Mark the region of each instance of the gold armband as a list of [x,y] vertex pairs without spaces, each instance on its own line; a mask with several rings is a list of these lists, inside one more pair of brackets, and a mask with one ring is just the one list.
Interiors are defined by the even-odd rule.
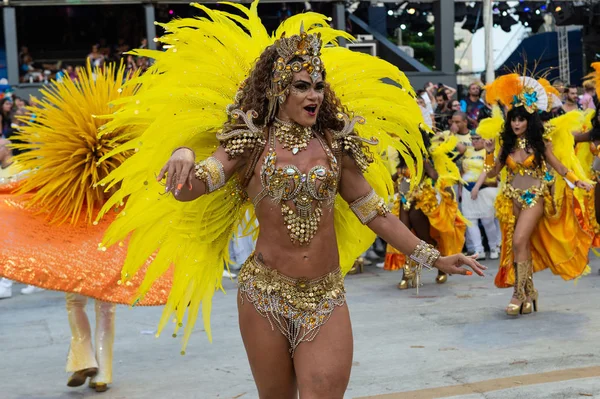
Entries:
[[354,201],[350,205],[351,209],[361,222],[364,225],[368,224],[378,216],[381,216],[385,217],[390,211],[384,199],[377,195],[373,189],[368,194]]
[[576,184],[579,180],[573,171],[569,170],[564,176],[564,178],[573,184]]
[[210,157],[205,160],[200,162],[195,165],[195,177],[205,183],[207,192],[210,193],[217,190],[225,185],[225,177],[224,168],[221,162],[217,159],[213,157]]
[[485,158],[483,170],[485,173],[489,173],[494,167],[495,163],[494,154],[493,152],[487,152]]

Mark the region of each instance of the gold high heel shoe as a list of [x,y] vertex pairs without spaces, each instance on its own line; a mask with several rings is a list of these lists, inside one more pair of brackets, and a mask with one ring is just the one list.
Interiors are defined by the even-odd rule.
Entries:
[[438,270],[438,274],[436,278],[436,283],[439,284],[443,284],[447,281],[448,277],[448,275],[447,274],[443,272]]
[[525,285],[525,294],[527,298],[526,302],[523,308],[522,314],[529,314],[533,312],[531,311],[537,312],[538,291],[534,287],[532,276],[533,276],[533,265],[532,260],[525,262],[527,265],[527,277]]
[[354,263],[352,267],[348,272],[347,274],[351,274],[352,275],[360,273],[363,273],[364,269],[364,258],[360,257]]
[[89,368],[77,371],[72,374],[68,379],[67,386],[71,387],[75,387],[83,385],[86,381],[88,377],[93,377],[98,373],[98,369],[94,367],[93,368]]
[[403,266],[403,276],[401,282],[398,284],[398,288],[402,290],[410,288],[416,288],[416,271],[411,269],[410,265],[406,262]]
[[510,316],[517,316],[523,312],[524,304],[529,302],[526,301],[525,288],[528,272],[528,267],[527,262],[518,262],[513,263],[515,278],[514,290],[512,298],[516,299],[520,302],[519,304],[509,303],[506,309],[506,314]]

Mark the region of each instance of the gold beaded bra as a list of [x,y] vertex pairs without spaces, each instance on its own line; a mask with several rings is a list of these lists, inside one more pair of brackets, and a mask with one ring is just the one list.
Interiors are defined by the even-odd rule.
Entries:
[[[315,135],[328,157],[331,169],[321,165],[314,166],[307,173],[303,173],[294,165],[288,165],[278,168],[276,164],[277,158],[275,136],[275,127],[270,128],[269,149],[261,169],[260,177],[263,189],[253,200],[255,208],[262,199],[268,196],[281,207],[281,211],[290,239],[294,243],[298,242],[302,245],[308,245],[317,232],[323,212],[323,207],[332,207],[337,193],[339,172],[338,161],[322,137]],[[295,209],[284,203],[284,201],[292,201]]]

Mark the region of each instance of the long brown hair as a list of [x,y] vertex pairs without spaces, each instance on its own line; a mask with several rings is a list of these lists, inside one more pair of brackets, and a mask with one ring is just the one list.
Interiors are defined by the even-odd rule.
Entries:
[[[242,92],[233,108],[242,110],[245,112],[252,110],[256,111],[259,116],[253,122],[258,126],[264,126],[271,123],[272,121],[265,120],[268,112],[269,99],[267,94],[271,87],[272,69],[278,55],[275,45],[271,45],[265,49],[258,59],[247,78],[242,85]],[[343,106],[325,79],[326,74],[323,71],[323,78],[325,86],[324,93],[324,99],[318,114],[316,128],[322,132],[326,129],[337,130],[341,130],[345,124],[335,116],[340,112],[349,114],[348,110]],[[234,124],[239,123],[238,121],[231,120],[226,124]]]

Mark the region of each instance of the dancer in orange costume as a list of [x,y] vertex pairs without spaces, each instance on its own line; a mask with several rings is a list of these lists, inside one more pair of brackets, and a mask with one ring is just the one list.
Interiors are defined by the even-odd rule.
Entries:
[[[112,381],[112,365],[115,319],[115,304],[130,304],[135,291],[143,282],[139,276],[121,285],[120,269],[125,260],[127,241],[108,249],[99,246],[106,228],[119,214],[117,208],[98,223],[90,223],[108,196],[97,183],[113,169],[124,162],[131,151],[121,151],[118,147],[132,137],[126,128],[105,135],[100,127],[103,120],[95,116],[114,112],[109,103],[133,92],[134,86],[123,87],[124,69],[110,66],[101,71],[94,71],[89,67],[79,70],[77,82],[66,78],[60,82],[54,82],[42,90],[42,98],[30,112],[35,112],[35,119],[28,115],[22,117],[23,124],[16,136],[19,140],[18,148],[24,152],[14,157],[15,167],[20,171],[18,179],[6,179],[0,190],[0,276],[46,289],[66,292],[66,305],[72,336],[67,362],[67,371],[72,372],[67,384],[71,386],[81,386],[90,377],[90,387],[99,392],[104,392]],[[166,303],[171,278],[167,275],[158,281],[138,305],[160,305]],[[96,324],[94,345],[89,321],[84,309],[89,297],[95,298]]]

